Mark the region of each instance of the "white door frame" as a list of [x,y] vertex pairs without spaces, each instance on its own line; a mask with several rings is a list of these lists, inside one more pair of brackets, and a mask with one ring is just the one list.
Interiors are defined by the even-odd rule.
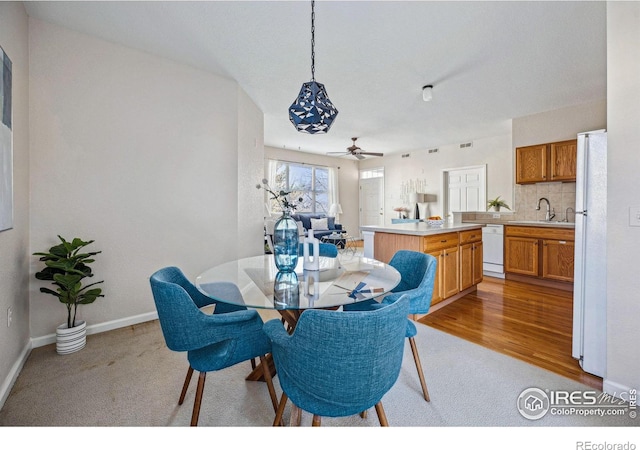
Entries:
[[385,197],[384,193],[385,189],[384,176],[380,177],[374,178],[359,179],[359,184],[358,188],[359,194],[359,225],[363,225],[363,204],[364,206],[363,198],[363,194],[362,185],[363,181],[372,179],[376,179],[380,181],[380,186],[378,202],[378,209],[382,213],[379,225],[383,225],[385,221],[385,215],[384,217],[385,208],[384,210]]
[[452,212],[449,209],[449,173],[454,171],[467,170],[478,170],[481,178],[481,192],[480,190],[478,201],[480,205],[486,205],[486,199],[487,181],[486,176],[487,168],[486,164],[484,165],[469,166],[443,169],[442,172],[442,198],[441,209],[445,218]]

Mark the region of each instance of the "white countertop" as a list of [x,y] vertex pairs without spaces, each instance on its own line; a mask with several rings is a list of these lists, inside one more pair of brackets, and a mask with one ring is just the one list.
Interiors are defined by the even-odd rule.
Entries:
[[379,232],[400,234],[409,235],[423,236],[439,234],[450,232],[454,232],[467,230],[484,227],[484,224],[472,223],[444,224],[438,227],[431,227],[425,222],[421,222],[417,223],[402,223],[383,226],[376,226],[372,225],[368,226],[361,226],[359,230],[367,232]]
[[509,221],[503,223],[504,225],[521,226],[543,227],[556,228],[566,228],[575,229],[575,222],[557,222],[535,221]]

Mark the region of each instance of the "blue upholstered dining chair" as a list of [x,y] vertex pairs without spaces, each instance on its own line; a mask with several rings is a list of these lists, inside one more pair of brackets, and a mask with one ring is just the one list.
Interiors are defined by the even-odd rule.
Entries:
[[263,328],[272,341],[272,355],[283,392],[273,425],[280,425],[286,403],[289,398],[298,408],[313,414],[313,426],[320,426],[321,417],[343,417],[366,412],[370,408],[375,406],[381,426],[388,426],[381,399],[396,382],[402,364],[407,315],[409,311],[408,297],[401,297],[391,304],[368,311],[359,311],[351,313],[317,309],[306,310],[302,313],[292,334],[288,333],[277,319],[268,321]]
[[[383,298],[381,303],[374,302],[375,300],[347,305],[342,308],[346,311],[353,311],[371,309],[387,303],[393,302],[401,296],[406,296],[410,299],[409,314],[426,314],[430,309],[436,274],[437,260],[434,256],[419,252],[407,250],[398,250],[388,264],[401,273],[401,281],[392,291]],[[406,336],[409,340],[425,400],[429,403],[430,399],[423,371],[414,337],[417,333],[417,329],[413,321],[408,318],[406,328]]]
[[[204,386],[207,372],[220,370],[254,358],[259,357],[263,368],[268,367],[264,356],[271,352],[271,342],[263,330],[263,322],[257,311],[216,301],[200,292],[184,275],[178,267],[166,267],[155,272],[149,279],[161,327],[167,347],[174,351],[181,352],[186,351],[189,366],[178,404],[183,403],[194,370],[199,371],[199,376],[191,422],[192,427],[197,425]],[[223,298],[241,297],[241,293],[234,283],[221,282],[211,290]],[[275,412],[277,406],[277,398],[273,385],[270,370],[262,370],[267,386]],[[212,315],[208,314],[199,309],[211,305],[215,305]]]
[[[319,242],[319,256],[322,257],[336,258],[338,255],[338,248],[335,244]],[[299,255],[302,256],[304,249],[304,244],[302,241],[299,245]],[[311,247],[310,248],[310,252],[312,252]]]

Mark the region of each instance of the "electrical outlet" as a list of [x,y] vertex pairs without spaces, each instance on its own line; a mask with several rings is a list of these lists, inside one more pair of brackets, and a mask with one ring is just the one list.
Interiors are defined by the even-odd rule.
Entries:
[[629,226],[640,227],[640,207],[630,207],[629,210]]
[[12,308],[10,307],[8,307],[7,312],[7,327],[10,327],[12,322]]
[[500,218],[500,214],[493,214],[493,218],[495,219],[499,219]]

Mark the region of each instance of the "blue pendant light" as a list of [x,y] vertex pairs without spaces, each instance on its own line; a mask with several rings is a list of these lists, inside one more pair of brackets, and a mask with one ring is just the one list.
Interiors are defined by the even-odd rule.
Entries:
[[330,100],[323,84],[315,81],[315,24],[314,0],[312,0],[311,29],[312,36],[311,43],[312,53],[311,51],[312,63],[311,67],[312,77],[311,81],[303,84],[297,98],[289,108],[289,118],[298,131],[310,134],[323,134],[328,132],[338,112]]

